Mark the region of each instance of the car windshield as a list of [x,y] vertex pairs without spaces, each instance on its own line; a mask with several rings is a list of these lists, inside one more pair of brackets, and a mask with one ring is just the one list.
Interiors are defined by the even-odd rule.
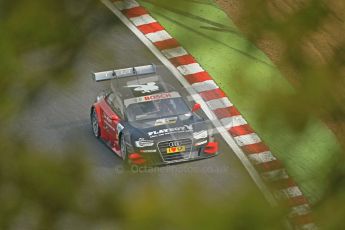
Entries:
[[137,121],[149,119],[156,119],[164,117],[180,115],[189,113],[190,111],[188,107],[182,98],[171,98],[167,99],[164,99],[144,102],[132,104],[127,107],[126,112],[129,121]]

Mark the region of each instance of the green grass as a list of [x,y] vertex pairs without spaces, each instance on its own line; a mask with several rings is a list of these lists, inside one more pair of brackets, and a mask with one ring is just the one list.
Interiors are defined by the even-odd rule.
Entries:
[[276,116],[269,117],[270,125],[264,126],[258,112],[264,105],[266,94],[272,90],[289,93],[294,91],[290,85],[274,66],[265,54],[244,38],[224,12],[217,7],[212,1],[204,0],[187,1],[183,0],[175,0],[172,5],[170,0],[148,1],[141,0],[140,3],[147,8],[158,21],[165,27],[168,32],[182,44],[212,76],[260,136],[270,147],[272,151],[279,159],[283,161],[289,172],[295,179],[311,202],[317,201],[325,189],[325,184],[321,183],[330,171],[330,166],[336,152],[341,151],[334,136],[322,122],[317,119],[311,120],[308,124],[305,132],[301,133],[292,130],[288,124],[282,121]]

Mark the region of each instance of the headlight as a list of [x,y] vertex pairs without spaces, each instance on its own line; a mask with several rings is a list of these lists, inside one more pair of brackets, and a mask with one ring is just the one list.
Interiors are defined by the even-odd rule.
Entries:
[[208,141],[209,140],[205,140],[198,142],[193,145],[198,146],[206,144]]
[[207,130],[203,130],[198,132],[193,133],[193,138],[196,139],[203,139],[208,137],[208,133]]
[[142,148],[143,147],[150,147],[154,145],[154,141],[152,140],[145,140],[144,138],[140,138],[138,139],[140,140],[136,141],[135,142],[136,147]]

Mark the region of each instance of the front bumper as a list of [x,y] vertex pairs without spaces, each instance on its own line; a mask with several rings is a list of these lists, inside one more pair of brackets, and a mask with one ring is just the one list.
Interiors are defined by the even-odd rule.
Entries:
[[[179,153],[168,154],[161,149],[166,149],[166,146],[160,146],[161,143],[157,144],[157,148],[156,153],[152,153],[142,152],[138,151],[130,154],[129,157],[130,164],[135,165],[158,166],[176,164],[185,162],[198,160],[210,158],[218,155],[218,142],[209,142],[205,145],[201,146],[193,146],[193,142],[187,147],[185,152]],[[184,143],[186,142],[181,142]]]

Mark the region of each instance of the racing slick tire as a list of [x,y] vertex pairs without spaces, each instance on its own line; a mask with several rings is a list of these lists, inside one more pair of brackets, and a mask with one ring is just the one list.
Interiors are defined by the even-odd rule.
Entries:
[[128,159],[127,148],[125,142],[125,138],[123,134],[121,134],[120,137],[120,149],[122,157],[125,163],[128,163]]
[[123,164],[126,169],[129,169],[130,165],[130,161],[129,163],[127,148],[125,142],[125,135],[121,134],[120,137],[120,147],[121,155],[123,159]]
[[97,116],[96,110],[93,108],[91,112],[91,121],[92,129],[93,133],[96,138],[99,138],[101,134],[101,132],[98,121]]

